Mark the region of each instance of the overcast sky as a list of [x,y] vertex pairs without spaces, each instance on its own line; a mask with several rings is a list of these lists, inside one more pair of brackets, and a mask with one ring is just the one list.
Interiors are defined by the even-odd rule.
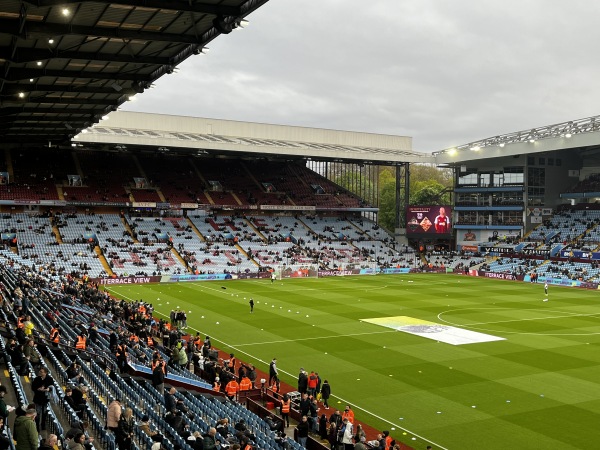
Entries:
[[585,0],[272,0],[249,16],[250,27],[220,37],[211,43],[209,55],[193,56],[181,65],[180,73],[164,76],[155,87],[128,104],[126,110],[403,135],[413,137],[413,150],[436,151],[490,136],[600,114],[600,61],[598,57],[600,2]]

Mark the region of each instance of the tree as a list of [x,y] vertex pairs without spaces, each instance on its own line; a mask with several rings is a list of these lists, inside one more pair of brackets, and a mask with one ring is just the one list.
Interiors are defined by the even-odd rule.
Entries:
[[[409,204],[414,205],[441,205],[450,203],[450,196],[449,192],[453,185],[452,171],[449,169],[441,169],[435,166],[429,165],[420,165],[416,164],[410,166],[409,197]],[[382,167],[380,172],[379,183],[380,196],[379,199],[379,212],[378,217],[380,225],[390,231],[394,232],[396,203],[395,170],[393,167]],[[402,210],[401,215],[401,225],[404,226],[403,221],[404,212]]]
[[380,174],[379,181],[380,194],[379,199],[379,210],[378,217],[379,225],[388,230],[394,233],[395,223],[396,188],[395,175],[389,170],[382,170]]
[[366,171],[364,168],[360,168],[361,174],[351,171],[344,172],[335,177],[333,180],[336,184],[355,194],[361,198],[372,204],[375,198],[374,191],[374,187],[372,181],[368,179]]
[[411,193],[409,201],[410,205],[444,205],[449,204],[450,200],[449,188],[434,180],[427,181],[419,181],[415,184],[414,189]]

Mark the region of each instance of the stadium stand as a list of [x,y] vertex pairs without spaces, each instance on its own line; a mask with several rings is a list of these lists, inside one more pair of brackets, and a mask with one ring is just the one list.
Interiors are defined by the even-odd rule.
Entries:
[[[128,364],[142,374],[151,372],[147,365],[161,358],[168,362],[166,341],[153,341],[152,346],[146,344],[146,338],[169,333],[167,322],[153,320],[151,304],[117,302],[95,288],[62,278],[39,274],[5,251],[1,257],[0,280],[4,308],[0,309],[1,320],[8,324],[16,324],[24,308],[31,316],[39,337],[37,347],[41,356],[40,366],[47,369],[52,377],[57,402],[45,404],[47,430],[59,436],[63,446],[68,444],[68,434],[64,431],[63,422],[75,428],[83,419],[89,424],[88,437],[92,437],[88,448],[95,448],[94,442],[107,449],[122,448],[120,431],[107,430],[109,411],[114,401],[126,408],[132,408],[134,420],[148,422],[161,435],[163,448],[190,450],[195,449],[191,436],[200,439],[216,426],[219,440],[224,444],[249,442],[260,449],[280,450],[284,441],[288,449],[299,449],[298,444],[285,438],[266,421],[237,402],[216,397],[211,385],[183,366],[169,365],[166,381],[177,381],[188,387],[179,394],[174,387],[164,396],[144,377],[127,375],[119,368],[117,352],[126,347]],[[29,362],[23,372],[7,361],[7,367],[18,403],[27,406],[32,396],[23,386],[22,378],[35,370]],[[136,430],[131,449],[149,448],[153,441],[146,433]],[[75,409],[65,390],[84,390],[86,397],[81,408]],[[169,339],[174,349],[191,347],[181,339],[182,333],[172,328]],[[53,327],[61,329],[60,344],[51,346],[43,339]],[[87,336],[87,350],[76,350],[68,344],[78,341],[80,336]],[[217,366],[222,380],[237,376],[226,371],[227,364]],[[21,328],[9,326],[8,330],[17,338],[10,338],[10,345],[15,347]],[[236,424],[236,429],[217,426],[225,418]],[[23,306],[21,299],[30,297],[35,290],[36,301]],[[6,354],[4,339],[0,339],[0,353]],[[238,424],[245,424],[249,432],[239,432]],[[204,361],[199,357],[196,361],[203,367]],[[72,366],[77,369],[73,377]],[[192,392],[194,386],[201,391]]]

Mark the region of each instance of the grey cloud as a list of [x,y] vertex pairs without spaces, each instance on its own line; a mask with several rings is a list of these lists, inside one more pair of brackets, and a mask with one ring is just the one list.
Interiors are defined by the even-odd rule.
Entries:
[[476,139],[599,113],[595,84],[599,66],[594,50],[600,31],[596,24],[600,5],[586,0],[561,1],[555,0],[504,1],[480,0],[272,0],[249,17],[251,27],[219,38],[212,43],[210,55],[194,57],[184,63],[179,74],[163,77],[154,89],[143,94],[125,109],[207,117],[408,135],[414,138],[414,149],[426,151],[439,150]]

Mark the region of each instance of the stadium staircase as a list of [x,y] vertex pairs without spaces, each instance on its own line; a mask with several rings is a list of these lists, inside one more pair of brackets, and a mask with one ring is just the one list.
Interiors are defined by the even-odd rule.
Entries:
[[157,188],[156,191],[157,194],[162,202],[167,203],[168,203],[164,195],[160,189],[161,188]]
[[362,235],[368,237],[370,240],[375,238],[371,237],[368,232],[364,230],[356,224],[351,220],[347,220],[348,223],[352,226]]
[[125,186],[123,188],[126,193],[128,197],[128,202],[134,202],[136,201],[132,191],[129,187]]
[[190,227],[191,227],[194,232],[199,238],[202,242],[206,242],[206,239],[199,230],[193,222],[189,217],[186,217],[186,221]]
[[[191,166],[196,174],[201,180],[203,182],[204,186],[208,186],[209,185],[207,181],[198,168],[192,158],[191,160],[191,157],[188,161]],[[207,189],[206,191],[205,189],[204,194],[211,205],[213,205],[216,203],[214,202]]]
[[242,161],[239,163],[246,173],[248,178],[262,191],[264,189],[262,185],[256,178],[252,172],[245,163],[246,162]]
[[177,258],[183,267],[185,267],[185,268],[188,273],[192,273],[192,269],[191,268],[186,262],[175,247],[172,247],[171,249],[171,253]]
[[94,251],[98,256],[98,258],[107,274],[111,277],[115,275],[113,271],[105,257],[101,248],[98,244],[94,247]]
[[243,204],[239,198],[238,197],[236,193],[232,191],[228,191],[229,193],[234,199],[238,204],[238,205],[242,205]]
[[62,236],[59,229],[56,225],[53,225],[52,228],[56,240],[59,244],[63,244],[63,241]]
[[56,187],[59,200],[66,200],[64,194],[63,190],[63,186],[59,184],[57,184]]
[[247,252],[243,249],[239,243],[236,243],[235,246],[239,251],[242,254],[250,261],[256,265],[258,268],[260,265],[254,258],[250,258]]
[[139,243],[139,242],[135,236],[135,235],[130,225],[127,220],[124,216],[121,216],[121,221],[123,224],[125,228],[131,237],[134,243]]
[[256,234],[257,236],[265,242],[268,242],[268,240],[260,230],[255,226],[253,222],[247,219],[244,219],[245,221],[249,226]]

